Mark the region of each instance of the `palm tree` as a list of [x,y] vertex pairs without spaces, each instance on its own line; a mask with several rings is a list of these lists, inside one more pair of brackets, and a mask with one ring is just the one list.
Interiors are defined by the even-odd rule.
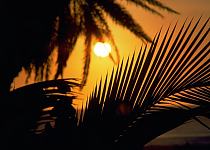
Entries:
[[[127,61],[122,61],[120,65],[112,72],[109,82],[107,75],[103,84],[102,79],[83,106],[80,112],[75,110],[70,106],[75,93],[69,89],[73,87],[80,86],[75,80],[60,80],[48,81],[30,85],[16,90],[10,93],[11,98],[15,98],[24,99],[20,96],[29,97],[26,102],[38,104],[31,105],[34,109],[27,109],[27,115],[30,121],[23,123],[21,119],[19,126],[21,130],[39,134],[31,136],[23,136],[23,138],[30,137],[26,142],[18,142],[24,145],[27,143],[37,145],[33,148],[43,148],[43,146],[54,149],[68,147],[74,149],[136,149],[140,149],[147,143],[158,136],[182,124],[186,121],[192,118],[198,120],[197,115],[209,116],[210,102],[210,78],[209,69],[210,61],[209,57],[210,51],[210,42],[205,40],[209,32],[208,19],[196,33],[196,30],[199,25],[201,17],[192,28],[192,19],[187,25],[186,21],[178,31],[176,25],[172,29],[172,31],[167,30],[162,41],[159,43],[161,32],[154,38],[150,47],[142,46],[137,56],[133,54],[132,58],[128,57]],[[177,29],[177,36],[174,35]],[[24,108],[29,108],[26,104]],[[12,114],[11,117],[16,116]],[[28,101],[29,99],[34,101]]]
[[[37,146],[43,145],[42,137],[37,136],[35,133],[37,126],[47,123],[46,127],[48,128],[48,131],[50,131],[50,123],[56,121],[61,122],[60,124],[58,123],[56,127],[59,129],[59,126],[62,126],[62,120],[66,121],[67,116],[69,123],[65,122],[69,128],[74,120],[74,109],[71,104],[73,99],[75,99],[75,93],[72,92],[73,88],[78,87],[79,85],[77,79],[65,79],[59,80],[41,82],[19,88],[11,92],[7,95],[1,97],[1,111],[2,117],[1,125],[0,129],[1,135],[1,148],[6,149],[13,149],[18,147],[24,149],[37,149]],[[63,128],[67,134],[68,129]],[[41,131],[43,127],[41,126],[41,128],[37,128]],[[61,113],[64,109],[65,114]],[[73,118],[68,118],[71,116]]]
[[[3,71],[0,77],[1,87],[0,92],[8,91],[13,80],[18,74],[21,71],[22,67],[27,71],[30,77],[32,70],[35,70],[36,79],[48,79],[52,62],[52,53],[56,46],[58,47],[57,66],[57,70],[55,76],[56,79],[61,75],[71,52],[73,51],[78,38],[82,35],[85,35],[84,63],[83,80],[83,85],[86,82],[90,63],[90,58],[91,45],[94,39],[103,40],[108,39],[114,45],[119,61],[119,54],[106,19],[106,15],[107,15],[118,24],[124,27],[144,41],[151,41],[147,34],[143,30],[141,26],[134,20],[126,8],[123,7],[121,3],[115,0],[64,0],[57,2],[53,2],[48,0],[44,1],[39,0],[31,2],[25,1],[6,1],[6,0],[1,3],[1,16],[2,20],[1,29],[1,36],[4,40],[1,45],[2,49],[0,64]],[[141,7],[157,15],[162,16],[158,11],[153,8],[153,6],[174,13],[178,13],[157,0],[125,0],[129,3],[136,4],[137,7]]]

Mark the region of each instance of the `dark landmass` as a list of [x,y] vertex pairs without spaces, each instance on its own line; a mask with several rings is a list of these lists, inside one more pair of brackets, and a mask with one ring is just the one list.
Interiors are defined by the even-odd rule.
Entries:
[[208,136],[206,137],[178,137],[162,138],[157,140],[152,143],[147,144],[144,149],[145,150],[210,150],[210,137]]
[[210,150],[210,144],[208,145],[193,145],[188,144],[184,145],[180,146],[182,145],[169,146],[171,145],[157,146],[157,145],[145,147],[144,150]]

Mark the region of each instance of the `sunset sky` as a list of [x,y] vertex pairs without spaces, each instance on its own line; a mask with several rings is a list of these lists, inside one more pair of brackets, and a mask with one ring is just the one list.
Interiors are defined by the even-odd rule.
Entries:
[[[188,16],[189,20],[193,17],[195,18],[195,22],[203,14],[202,23],[210,16],[210,0],[160,0],[160,1],[179,12],[180,12],[180,15],[170,13],[160,10],[160,12],[164,15],[164,19],[140,8],[135,7],[135,5],[125,5],[126,7],[136,20],[143,28],[146,33],[152,38],[160,29],[163,25],[163,32],[164,34],[166,29],[170,24],[174,25],[178,21],[181,25]],[[85,99],[93,89],[95,85],[102,77],[104,78],[106,74],[111,72],[113,66],[117,66],[107,57],[103,58],[96,56],[92,51],[91,60],[89,74],[86,86],[84,88],[82,92],[81,90],[82,95],[79,99]],[[141,40],[137,38],[127,30],[115,24],[109,19],[109,23],[114,36],[115,41],[119,49],[120,53],[120,59],[125,58],[134,53],[134,51],[138,52],[142,44]],[[64,78],[82,78],[83,67],[84,47],[84,40],[82,36],[78,41],[74,51],[71,55],[64,73]],[[15,79],[13,85],[16,88],[20,87],[25,85],[25,74],[23,70],[16,79]],[[206,40],[210,41],[210,36],[208,36]],[[116,52],[112,51],[113,56],[115,57],[115,53]],[[31,79],[29,83],[33,83]]]
[[[141,24],[145,32],[152,38],[160,29],[163,25],[163,33],[170,24],[174,25],[178,21],[181,25],[188,16],[189,20],[193,17],[197,20],[202,14],[203,16],[202,21],[205,21],[210,15],[210,0],[160,0],[165,4],[179,12],[180,12],[180,15],[169,13],[165,11],[161,10],[159,11],[164,15],[164,19],[147,11],[142,9],[143,8],[138,8],[134,5],[126,4],[128,3],[123,3],[136,20],[138,22]],[[134,51],[138,52],[142,44],[141,40],[137,38],[127,30],[115,24],[109,19],[109,24],[113,33],[115,41],[119,49],[120,53],[120,59],[126,58],[130,55],[132,55]],[[117,66],[107,57],[103,58],[96,56],[92,51],[91,61],[88,80],[87,83],[82,92],[86,98],[92,90],[95,84],[103,77],[104,77],[107,72],[110,73],[113,67],[113,66]],[[81,37],[78,41],[74,51],[71,55],[64,73],[64,77],[82,78],[83,65],[83,61],[84,53],[83,54],[84,46],[84,39]],[[25,85],[25,75],[23,70],[15,80],[14,85],[15,88]],[[113,50],[112,54],[115,58],[115,53]],[[31,79],[29,83],[34,82]],[[206,39],[210,39],[209,35]]]
[[[164,11],[160,11],[166,17],[162,18],[140,8],[135,7],[135,5],[130,5],[126,6],[136,20],[136,21],[140,23],[147,34],[152,38],[153,38],[156,33],[160,30],[161,26],[163,26],[163,33],[170,24],[174,25],[178,19],[181,25],[188,16],[190,18],[194,17],[196,21],[202,14],[203,18],[202,23],[208,17],[210,16],[210,0],[162,0],[162,2],[173,8],[179,12],[180,12],[180,15],[169,13]],[[120,58],[126,58],[130,55],[132,55],[134,51],[138,52],[143,42],[137,38],[132,34],[128,31],[110,21],[109,21],[116,43],[120,51]],[[103,58],[97,57],[93,52],[92,55],[89,75],[86,87],[84,89],[85,93],[90,93],[97,81],[99,81],[102,75],[104,77],[107,72],[110,73],[114,65],[112,61],[108,58]],[[65,77],[75,77],[77,78],[82,76],[83,59],[84,54],[83,51],[84,47],[83,46],[84,40],[81,38],[78,42],[75,50],[72,54],[69,60],[68,65],[65,71]],[[114,50],[113,55],[115,56]],[[210,37],[207,38],[210,39]]]

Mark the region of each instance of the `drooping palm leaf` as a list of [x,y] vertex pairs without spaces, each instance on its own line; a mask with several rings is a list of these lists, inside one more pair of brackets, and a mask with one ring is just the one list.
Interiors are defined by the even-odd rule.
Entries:
[[39,120],[41,122],[46,122],[43,120],[49,119],[53,120],[52,117],[43,118],[39,118],[43,115],[44,116],[49,115],[49,111],[46,110],[51,110],[55,107],[61,103],[71,104],[73,99],[75,98],[75,94],[72,90],[72,88],[76,87],[80,86],[79,85],[75,79],[61,79],[59,80],[54,80],[42,82],[40,82],[22,87],[14,90],[4,97],[1,97],[1,100],[5,103],[3,103],[5,107],[1,109],[2,113],[6,113],[4,120],[2,124],[4,126],[0,129],[5,129],[10,128],[11,132],[15,129],[23,131],[26,131],[30,129],[36,129],[38,126],[37,121]]
[[[151,41],[150,39],[141,26],[134,19],[120,1],[112,0],[62,0],[54,2],[47,0],[44,1],[38,0],[32,5],[27,1],[19,2],[2,2],[2,11],[1,15],[2,21],[1,28],[2,30],[1,39],[4,39],[2,43],[2,49],[0,65],[1,69],[8,71],[1,72],[0,81],[1,83],[0,88],[0,92],[4,93],[8,92],[11,84],[23,67],[26,71],[29,78],[32,73],[35,73],[35,80],[49,79],[54,58],[56,59],[56,73],[51,75],[56,79],[62,76],[64,68],[65,68],[70,55],[75,48],[77,40],[80,36],[84,36],[86,38],[84,39],[91,38],[91,47],[95,41],[109,41],[113,46],[116,55],[111,54],[110,56],[111,60],[117,63],[119,62],[119,54],[118,49],[108,23],[107,20],[107,15],[120,25],[126,28],[143,41]],[[155,1],[125,0],[131,3],[148,10],[149,12],[161,15],[158,11],[153,8],[153,6],[158,9],[164,9],[169,12],[176,13],[175,11],[156,0]],[[85,41],[85,47],[83,79],[83,83],[85,83],[87,78],[91,54],[90,48]],[[53,56],[55,49],[58,54]]]
[[175,31],[179,33],[174,37],[175,30],[176,30],[176,24],[169,35],[169,28],[158,48],[160,33],[154,39],[149,49],[142,47],[137,57],[133,55],[131,60],[128,59],[124,68],[122,63],[116,70],[112,72],[109,83],[107,80],[107,76],[103,87],[101,82],[94,90],[83,109],[81,115],[82,121],[79,122],[79,126],[86,129],[88,133],[95,133],[87,136],[87,138],[98,139],[99,143],[107,148],[114,145],[118,148],[126,149],[132,146],[136,147],[141,146],[163,133],[174,128],[197,115],[204,115],[209,112],[210,104],[210,78],[209,69],[210,62],[209,60],[210,56],[209,41],[206,42],[206,38],[209,32],[208,19],[198,31],[198,27],[201,17],[192,28],[192,21],[185,27],[185,22],[180,30]]

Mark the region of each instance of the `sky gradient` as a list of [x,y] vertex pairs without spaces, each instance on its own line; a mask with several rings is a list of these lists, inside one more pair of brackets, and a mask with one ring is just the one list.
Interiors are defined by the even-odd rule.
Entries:
[[[138,22],[141,24],[145,32],[152,38],[160,29],[163,25],[163,34],[169,25],[169,24],[174,25],[178,21],[181,25],[188,16],[189,20],[193,17],[197,20],[202,14],[203,16],[202,23],[210,16],[210,0],[160,0],[165,4],[180,12],[180,15],[173,14],[160,10],[160,11],[164,16],[164,18],[159,17],[151,13],[140,8],[136,8],[135,5],[126,5],[126,7],[136,20]],[[108,57],[104,58],[97,57],[93,52],[92,54],[88,80],[86,85],[81,93],[82,93],[79,99],[81,100],[80,103],[81,105],[82,100],[86,98],[93,89],[94,85],[103,77],[104,78],[107,73],[110,73],[114,65],[116,67],[113,63]],[[137,38],[132,34],[128,31],[118,25],[114,24],[110,19],[109,21],[110,25],[117,45],[120,51],[120,56],[121,60],[126,58],[134,53],[134,51],[138,52],[143,42]],[[82,36],[78,41],[74,51],[71,55],[64,73],[64,78],[72,77],[75,78],[82,78],[83,64],[83,59],[84,39]],[[25,85],[25,74],[23,70],[15,80],[13,84],[14,88],[16,88]],[[207,40],[210,41],[210,37],[208,35]],[[33,81],[31,78],[29,83],[32,83]],[[203,129],[202,127],[202,132],[206,132]],[[111,53],[115,56],[114,52]],[[195,134],[200,131],[198,130]]]
[[[178,20],[181,25],[188,16],[190,20],[193,16],[197,20],[203,14],[203,18],[201,22],[204,22],[210,15],[210,10],[208,6],[210,6],[210,0],[162,0],[162,2],[173,8],[179,12],[180,12],[180,15],[169,13],[165,11],[160,11],[164,14],[164,19],[140,8],[135,7],[135,5],[124,5],[134,17],[142,26],[145,32],[152,38],[154,37],[157,32],[158,32],[163,25],[163,34],[170,24],[173,26]],[[121,60],[126,58],[130,55],[132,55],[134,51],[138,52],[143,42],[125,29],[115,24],[111,21],[109,21],[115,40],[120,52],[120,56]],[[87,83],[88,88],[84,87],[84,93],[88,95],[91,91],[96,83],[96,82],[100,80],[102,75],[104,77],[107,72],[110,73],[114,65],[112,61],[108,58],[103,58],[97,57],[93,52],[92,55],[89,75]],[[81,38],[78,42],[75,50],[72,54],[69,60],[67,70],[66,68],[64,76],[69,77],[81,77],[82,73],[83,61],[83,52],[84,46],[83,48],[84,39]],[[115,56],[114,50],[112,53]],[[209,41],[210,37],[207,37]]]
[[[179,22],[178,27],[179,28],[187,17],[189,21],[193,16],[195,21],[202,15],[203,15],[202,23],[210,16],[210,0],[161,0],[161,2],[174,9],[180,13],[180,15],[175,14],[166,12],[167,11],[157,9],[163,14],[164,18],[162,18],[147,11],[141,8],[129,4],[124,2],[123,4],[127,9],[131,13],[135,19],[143,28],[146,33],[152,38],[154,37],[156,33],[160,31],[161,27],[163,27],[162,32],[164,34],[169,25],[173,26],[177,21]],[[117,66],[107,57],[105,58],[97,57],[92,50],[91,61],[87,83],[83,90],[81,95],[78,99],[84,100],[92,91],[96,83],[100,81],[101,77],[105,78],[106,73],[111,73],[112,68]],[[142,45],[142,41],[136,37],[132,33],[118,25],[114,24],[108,17],[108,22],[112,30],[115,41],[120,53],[120,60],[125,59],[130,55],[131,55],[135,52],[137,53]],[[84,37],[81,37],[77,42],[75,49],[71,55],[67,64],[67,66],[64,72],[64,78],[77,78],[81,79],[83,70],[84,59]],[[25,85],[25,80],[26,76],[24,71],[24,69],[14,81],[12,88],[17,88]],[[32,74],[32,78],[30,78],[28,83],[34,83],[33,76]],[[112,50],[112,55],[116,58],[116,53]],[[208,42],[210,39],[210,35],[207,38]],[[121,0],[118,1],[122,3]]]
[[[141,8],[137,8],[135,5],[131,5],[126,3],[123,3],[128,10],[133,16],[136,20],[143,28],[146,33],[152,38],[153,38],[155,34],[159,31],[162,26],[163,28],[163,33],[170,24],[173,26],[177,21],[181,24],[187,17],[191,19],[193,16],[197,20],[202,14],[203,16],[202,21],[205,21],[210,15],[210,0],[160,0],[165,4],[166,4],[180,13],[180,15],[169,13],[165,11],[161,10],[159,11],[164,15],[164,19],[147,11]],[[134,52],[139,50],[142,44],[142,41],[136,37],[131,33],[125,29],[115,24],[109,19],[109,24],[113,33],[115,41],[119,49],[120,53],[120,59],[126,58]],[[84,92],[88,94],[97,81],[108,72],[115,66],[112,61],[108,58],[102,58],[98,57],[92,52],[91,62],[90,67],[90,72],[87,84],[88,89],[87,92],[85,87]],[[83,60],[84,39],[82,36],[78,41],[74,51],[70,57],[69,61],[64,73],[64,77],[72,77],[81,78],[82,74]],[[24,77],[25,79],[24,71],[22,71],[19,76],[15,79],[14,84],[15,82],[15,88],[25,85]],[[33,79],[29,80],[29,83],[33,82]],[[114,50],[113,55],[115,56]],[[210,37],[206,38],[210,39]]]

